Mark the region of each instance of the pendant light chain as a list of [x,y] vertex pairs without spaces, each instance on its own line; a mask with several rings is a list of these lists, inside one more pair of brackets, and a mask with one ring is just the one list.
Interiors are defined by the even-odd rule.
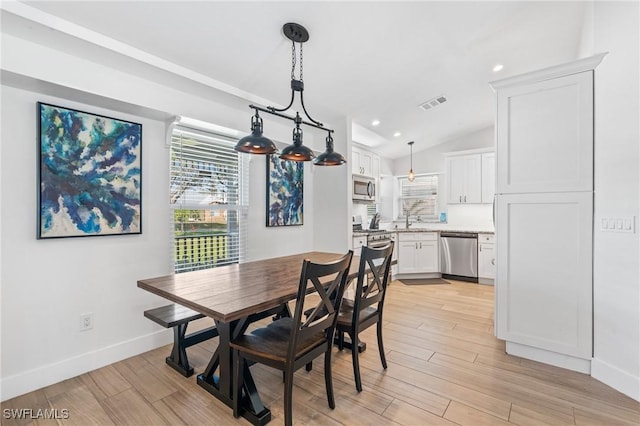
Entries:
[[295,71],[296,59],[295,42],[292,41],[292,55],[291,64],[292,62],[291,71],[291,80],[295,80]]
[[[296,41],[292,41],[292,54],[291,65],[292,63],[291,70],[291,80],[295,80],[295,69],[297,61],[296,55],[295,42]],[[299,81],[303,81],[303,45],[301,42],[299,47],[300,53],[300,76]]]

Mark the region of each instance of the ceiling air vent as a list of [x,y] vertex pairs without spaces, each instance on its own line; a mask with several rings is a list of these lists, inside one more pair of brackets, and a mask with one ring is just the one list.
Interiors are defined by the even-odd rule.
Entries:
[[444,95],[440,95],[423,103],[419,105],[421,109],[428,110],[442,104],[443,103],[447,101],[447,99]]

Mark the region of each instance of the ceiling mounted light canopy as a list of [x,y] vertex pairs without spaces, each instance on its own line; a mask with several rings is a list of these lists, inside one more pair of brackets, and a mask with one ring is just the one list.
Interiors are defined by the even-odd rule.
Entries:
[[[291,93],[291,97],[289,105],[281,109],[270,106],[265,108],[254,105],[248,105],[256,112],[251,122],[251,134],[239,140],[234,149],[239,152],[259,154],[274,154],[277,150],[272,141],[262,135],[263,128],[262,119],[258,116],[260,111],[293,121],[295,125],[293,132],[293,143],[282,150],[280,158],[287,160],[300,161],[313,161],[314,165],[330,166],[343,164],[347,162],[342,155],[334,151],[332,134],[334,130],[324,127],[323,123],[315,120],[310,116],[304,103],[303,94],[304,89],[303,74],[303,43],[309,40],[309,33],[303,26],[296,23],[286,23],[282,28],[283,35],[292,42]],[[329,132],[326,141],[326,151],[316,158],[314,152],[309,148],[303,145],[303,132],[300,126],[302,124]],[[297,111],[294,118],[284,114],[293,104],[296,92],[300,92],[300,103],[306,118],[310,121],[304,121]],[[296,44],[299,43],[299,80],[295,76],[295,70],[297,61]]]
[[409,145],[411,150],[410,159],[410,170],[408,175],[408,179],[411,183],[412,182],[415,180],[415,175],[413,171],[412,164],[412,149],[414,142],[415,141],[412,141],[408,142],[408,146]]

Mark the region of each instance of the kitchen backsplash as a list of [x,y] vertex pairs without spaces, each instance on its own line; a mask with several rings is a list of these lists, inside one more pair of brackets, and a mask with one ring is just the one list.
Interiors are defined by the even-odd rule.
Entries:
[[484,228],[493,226],[493,204],[472,204],[460,205],[450,204],[448,207],[448,223],[452,225],[458,225]]
[[[473,204],[459,205],[451,204],[447,206],[447,224],[458,226],[484,229],[493,227],[493,204]],[[370,218],[367,217],[367,204],[353,203],[352,215],[361,215],[364,229],[368,228]],[[404,227],[404,220],[398,221],[388,221],[383,217],[380,223],[380,228],[385,229],[393,229],[395,224],[399,227]],[[412,227],[419,228],[420,222],[414,222]],[[426,224],[430,222],[423,222]]]

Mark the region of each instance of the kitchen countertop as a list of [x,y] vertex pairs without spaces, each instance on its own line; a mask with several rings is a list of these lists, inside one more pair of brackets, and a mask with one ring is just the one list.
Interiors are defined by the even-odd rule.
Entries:
[[461,232],[484,233],[494,233],[494,228],[491,226],[474,226],[458,225],[442,223],[422,223],[420,224],[414,224],[409,228],[398,228],[394,231],[401,232],[423,232],[428,231],[451,232]]
[[[386,230],[390,232],[405,232],[403,233],[412,232],[461,232],[484,233],[494,234],[494,228],[491,226],[473,226],[457,225],[442,223],[421,223],[419,224],[414,224],[409,228],[391,228]],[[353,231],[353,237],[367,236],[369,231],[363,230],[361,231]]]

